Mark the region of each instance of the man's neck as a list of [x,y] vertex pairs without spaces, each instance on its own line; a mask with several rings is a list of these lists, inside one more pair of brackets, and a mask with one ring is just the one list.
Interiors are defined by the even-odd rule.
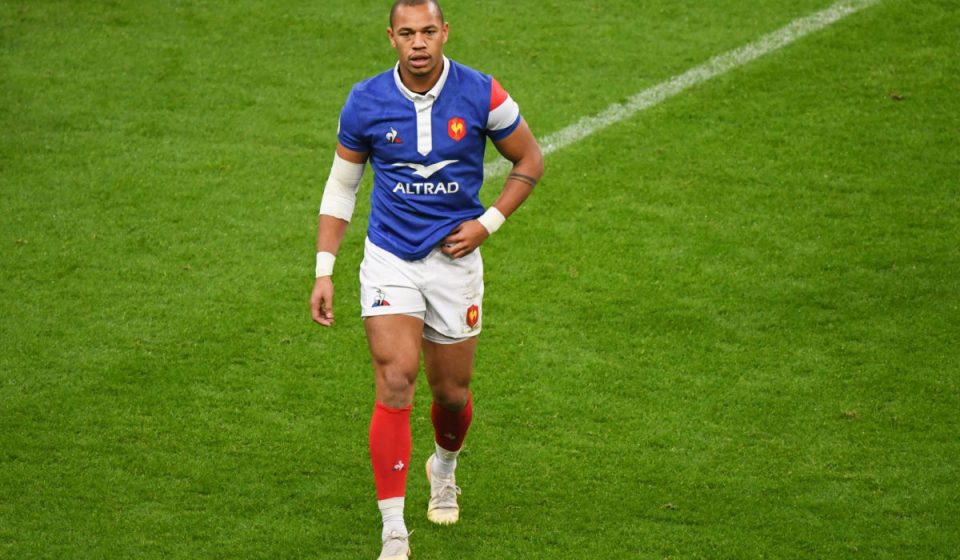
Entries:
[[430,91],[438,82],[443,73],[445,61],[442,61],[432,73],[428,75],[420,77],[410,75],[404,71],[402,67],[399,70],[401,82],[412,92],[422,95]]

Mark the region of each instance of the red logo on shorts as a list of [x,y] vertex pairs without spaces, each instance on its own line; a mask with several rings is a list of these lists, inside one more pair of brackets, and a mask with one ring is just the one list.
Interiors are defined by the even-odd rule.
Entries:
[[477,324],[479,320],[479,307],[476,305],[472,305],[467,309],[466,318],[466,323],[470,328],[474,328]]
[[448,121],[448,135],[454,140],[458,142],[464,138],[466,134],[466,125],[464,120],[459,117],[454,117]]

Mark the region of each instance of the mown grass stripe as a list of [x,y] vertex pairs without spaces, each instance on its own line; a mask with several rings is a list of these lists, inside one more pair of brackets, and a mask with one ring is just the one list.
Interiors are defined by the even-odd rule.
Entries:
[[[779,50],[805,36],[825,28],[853,14],[879,2],[879,0],[841,0],[828,8],[797,19],[749,44],[714,57],[704,63],[634,95],[626,102],[613,104],[597,115],[583,117],[573,124],[541,138],[541,147],[545,156],[569,146],[599,131],[633,116],[639,112],[654,106],[694,86],[731,71],[763,56]],[[485,165],[486,177],[501,174],[507,170],[508,162],[502,158]]]

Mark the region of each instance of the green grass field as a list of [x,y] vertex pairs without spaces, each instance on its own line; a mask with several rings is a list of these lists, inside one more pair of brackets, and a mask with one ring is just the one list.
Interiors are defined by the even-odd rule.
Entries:
[[[432,447],[427,390],[420,391],[414,411],[414,456],[406,503],[415,559],[953,558],[960,548],[960,4],[953,0],[884,1],[547,157],[547,175],[529,201],[485,247],[488,295],[475,386],[476,417],[461,462],[463,521],[456,527],[434,528],[425,519],[427,486],[418,467]],[[356,217],[337,261],[337,327],[323,331],[309,319],[316,212],[335,142],[338,111],[352,83],[393,64],[385,33],[389,1],[0,1],[0,559],[376,558],[380,526],[365,443],[374,387],[357,305],[357,274],[366,220]],[[544,136],[829,4],[831,0],[445,1],[452,58],[494,74],[520,104],[536,135]]]

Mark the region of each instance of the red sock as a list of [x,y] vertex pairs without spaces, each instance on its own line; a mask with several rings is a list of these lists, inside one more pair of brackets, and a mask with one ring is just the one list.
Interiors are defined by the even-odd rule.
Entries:
[[431,411],[431,417],[435,432],[435,442],[441,447],[449,451],[460,451],[473,417],[472,402],[472,394],[468,394],[468,399],[464,408],[458,412],[452,412],[445,409],[434,402]]
[[378,500],[404,496],[406,479],[411,453],[411,436],[410,417],[412,406],[396,409],[376,403],[371,420],[369,436],[369,446]]

